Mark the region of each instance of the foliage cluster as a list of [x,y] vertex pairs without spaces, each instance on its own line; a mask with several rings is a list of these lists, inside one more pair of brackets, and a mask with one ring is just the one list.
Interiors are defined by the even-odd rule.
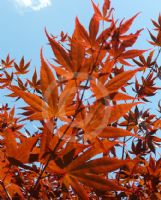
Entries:
[[[93,199],[136,199],[140,200],[147,199],[161,199],[161,158],[156,156],[159,152],[157,148],[161,145],[161,140],[158,133],[161,126],[161,121],[157,114],[152,114],[149,109],[143,111],[142,107],[160,88],[155,85],[156,79],[161,79],[161,68],[157,63],[161,50],[161,15],[157,22],[152,19],[156,34],[150,33],[152,49],[147,51],[133,48],[142,30],[138,30],[134,33],[129,33],[129,29],[138,14],[127,20],[118,21],[113,18],[113,9],[110,4],[110,0],[105,0],[101,9],[92,1],[94,13],[90,21],[88,32],[76,17],[75,28],[72,37],[61,32],[60,37],[55,37],[46,31],[47,38],[53,52],[54,60],[51,62],[45,59],[41,49],[40,56],[41,61],[40,76],[35,71],[31,79],[25,79],[24,75],[28,74],[31,63],[25,61],[24,56],[18,63],[8,55],[6,59],[2,59],[2,66],[0,76],[0,88],[9,91],[8,98],[16,98],[15,105],[19,105],[19,100],[23,100],[25,104],[20,114],[15,114],[15,108],[3,104],[0,109],[0,199],[80,199],[84,200]],[[27,129],[26,122],[38,124],[37,131]],[[158,102],[158,112],[161,113],[161,106]]]

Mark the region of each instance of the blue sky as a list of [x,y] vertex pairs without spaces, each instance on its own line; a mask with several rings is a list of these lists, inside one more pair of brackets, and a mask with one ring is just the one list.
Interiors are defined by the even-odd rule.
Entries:
[[[0,5],[0,59],[6,57],[8,52],[12,58],[16,58],[17,62],[24,55],[26,59],[31,59],[32,61],[33,71],[35,66],[38,70],[40,65],[39,53],[41,47],[44,47],[44,53],[46,57],[50,59],[52,56],[50,48],[47,44],[47,40],[44,33],[44,28],[46,27],[48,31],[54,35],[58,35],[62,30],[71,34],[73,30],[74,26],[75,17],[78,16],[80,20],[85,26],[87,28],[91,16],[93,11],[90,0],[1,0]],[[115,18],[123,19],[124,18],[128,18],[141,11],[141,13],[136,20],[132,28],[134,32],[139,29],[145,28],[143,33],[136,46],[141,49],[146,49],[151,47],[146,40],[150,38],[147,29],[147,27],[152,30],[151,19],[156,20],[161,10],[160,0],[155,0],[155,4],[153,0],[111,0],[112,5],[115,9]],[[150,106],[151,109],[157,106],[157,102],[160,98],[160,94],[157,95]],[[94,2],[98,2],[102,3],[104,0],[94,0]],[[36,131],[36,126],[33,122],[32,127],[35,127]],[[29,126],[31,127],[31,123]]]
[[[11,57],[17,60],[24,55],[26,59],[31,59],[33,68],[35,67],[39,69],[40,62],[39,55],[40,48],[44,46],[44,53],[46,57],[50,59],[52,56],[50,48],[47,44],[47,40],[44,33],[44,27],[46,27],[48,31],[54,35],[58,35],[62,30],[71,34],[73,30],[75,17],[78,16],[80,20],[85,26],[87,28],[93,9],[92,11],[91,0],[3,0],[0,4],[0,25],[1,29],[0,36],[0,58],[5,58],[8,53],[10,53]],[[156,20],[161,10],[160,4],[160,0],[155,0],[155,4],[153,0],[111,0],[112,5],[115,9],[115,17],[120,19],[124,18],[128,18],[141,11],[141,13],[136,20],[132,28],[134,32],[138,29],[145,28],[143,33],[136,46],[141,49],[146,49],[151,47],[146,41],[149,37],[148,32],[146,28],[152,29],[151,18]],[[104,0],[94,0],[95,4],[99,2],[101,4]]]
[[[0,4],[0,21],[1,33],[0,40],[0,57],[5,57],[9,52],[12,57],[19,59],[23,55],[28,58],[32,60],[33,65],[39,65],[39,51],[42,46],[45,47],[45,52],[48,57],[50,51],[47,45],[47,41],[45,37],[44,31],[44,27],[47,27],[48,31],[56,35],[62,30],[65,32],[71,33],[73,29],[74,25],[74,20],[76,15],[80,18],[81,22],[87,27],[88,22],[92,13],[92,10],[90,0],[3,0]],[[140,11],[142,12],[135,22],[133,28],[133,30],[144,27],[151,27],[150,18],[156,19],[157,18],[161,8],[160,6],[160,0],[155,0],[155,4],[153,0],[111,0],[112,4],[115,9],[115,15],[119,18],[129,17]],[[141,43],[139,41],[140,48],[146,47],[146,40],[148,36],[146,29]],[[103,0],[95,0],[96,4],[98,2],[102,3]]]

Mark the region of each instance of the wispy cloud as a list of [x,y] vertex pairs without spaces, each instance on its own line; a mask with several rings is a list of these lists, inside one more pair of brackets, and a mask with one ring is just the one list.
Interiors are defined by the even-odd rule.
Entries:
[[25,10],[23,9],[30,9],[34,11],[38,11],[46,7],[51,6],[52,3],[51,0],[14,0],[14,2],[17,8]]

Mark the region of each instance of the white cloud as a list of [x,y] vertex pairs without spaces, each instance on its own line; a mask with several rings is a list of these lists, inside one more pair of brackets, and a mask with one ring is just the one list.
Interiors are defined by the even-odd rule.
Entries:
[[52,3],[51,0],[14,0],[14,1],[16,5],[19,9],[30,9],[34,11],[38,11],[46,7],[51,6]]

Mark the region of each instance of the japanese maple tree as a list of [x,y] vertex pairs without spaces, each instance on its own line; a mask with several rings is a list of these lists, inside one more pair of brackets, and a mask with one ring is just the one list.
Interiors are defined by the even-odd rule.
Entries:
[[[153,113],[147,108],[143,110],[143,106],[161,89],[155,85],[156,79],[161,78],[161,68],[157,62],[161,51],[161,15],[157,21],[152,20],[156,34],[149,30],[151,50],[137,49],[133,47],[141,33],[142,29],[133,33],[129,33],[132,24],[138,14],[126,20],[118,20],[114,18],[114,10],[111,6],[110,0],[105,0],[101,8],[92,1],[94,13],[90,21],[88,31],[76,17],[74,33],[70,36],[62,31],[58,38],[45,31],[46,36],[53,53],[53,59],[49,60],[43,57],[44,48],[40,50],[40,56],[41,64],[39,73],[35,70],[32,77],[28,77],[31,61],[26,61],[24,57],[18,63],[10,55],[1,60],[0,83],[1,91],[8,89],[8,103],[1,106],[0,113],[0,199],[65,199],[80,199],[84,200],[103,199],[136,199],[140,200],[147,199],[161,199],[161,160],[158,148],[161,144],[161,139],[158,135],[161,124],[159,113],[161,113],[161,105],[158,101],[158,112]],[[10,103],[10,98],[15,98],[15,106]],[[33,123],[37,126],[37,130],[30,128]],[[21,107],[21,113],[17,107]]]

